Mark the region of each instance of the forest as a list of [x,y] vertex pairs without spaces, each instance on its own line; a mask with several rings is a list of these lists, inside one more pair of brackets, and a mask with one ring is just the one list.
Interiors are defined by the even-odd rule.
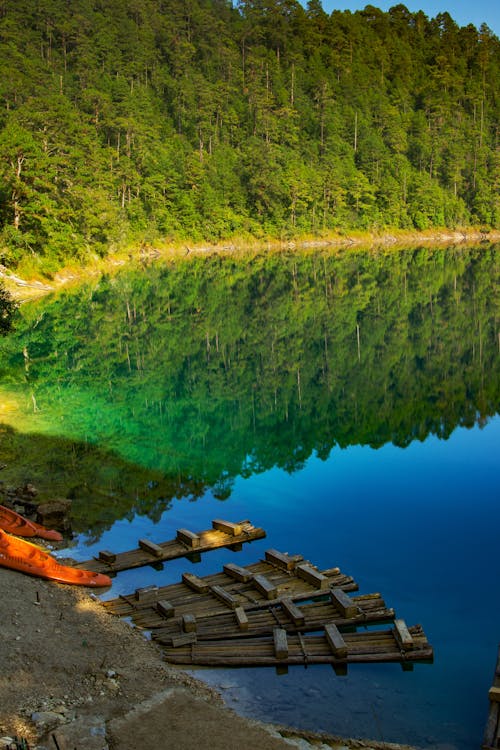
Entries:
[[486,25],[459,27],[447,12],[432,18],[397,4],[386,13],[369,4],[359,12],[324,11],[319,0],[310,0],[305,7],[295,0],[0,0],[0,263],[13,269],[23,262],[48,275],[67,262],[82,262],[140,242],[217,242],[228,239],[286,239],[352,231],[419,230],[435,227],[496,227],[500,224],[499,187],[500,41]]

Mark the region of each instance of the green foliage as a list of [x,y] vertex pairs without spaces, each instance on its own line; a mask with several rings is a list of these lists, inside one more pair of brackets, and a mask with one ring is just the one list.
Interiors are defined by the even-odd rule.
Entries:
[[0,11],[0,237],[4,262],[14,265],[28,254],[36,256],[45,269],[133,240],[154,238],[212,240],[239,235],[286,237],[344,229],[417,228],[474,224],[498,226],[500,165],[497,148],[499,112],[500,42],[486,26],[459,28],[446,12],[431,20],[398,4],[386,14],[371,6],[355,13],[335,11],[329,16],[316,0],[304,8],[295,0],[229,3],[224,0],[144,0],[108,0],[103,4],[61,0],[2,0]]

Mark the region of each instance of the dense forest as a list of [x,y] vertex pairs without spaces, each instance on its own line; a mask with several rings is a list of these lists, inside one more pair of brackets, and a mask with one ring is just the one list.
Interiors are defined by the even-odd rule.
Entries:
[[[39,484],[34,467],[52,460],[43,476],[63,476],[64,493],[75,486],[81,462],[91,461],[88,450],[100,450],[75,494],[80,497],[100,486],[131,500],[131,487],[150,511],[154,498],[162,497],[161,509],[174,496],[200,497],[209,489],[221,500],[229,495],[234,479],[277,466],[293,473],[314,453],[326,460],[334,446],[369,445],[376,449],[390,442],[402,447],[433,434],[445,440],[459,426],[481,425],[500,410],[500,256],[497,246],[480,247],[377,252],[351,249],[340,253],[262,253],[241,262],[232,256],[195,257],[128,271],[20,308],[15,332],[0,341],[0,401],[17,402],[14,425],[46,450],[51,437],[60,453],[34,457],[27,478]],[[158,482],[158,494],[136,490],[133,468]]]
[[219,240],[237,236],[286,238],[360,229],[496,226],[500,224],[499,110],[500,42],[487,26],[460,28],[446,12],[431,19],[397,4],[387,14],[370,5],[362,11],[324,13],[319,0],[310,0],[306,7],[293,0],[89,0],[0,0],[0,263],[12,267],[27,259],[48,273],[70,259],[80,259],[134,242]]

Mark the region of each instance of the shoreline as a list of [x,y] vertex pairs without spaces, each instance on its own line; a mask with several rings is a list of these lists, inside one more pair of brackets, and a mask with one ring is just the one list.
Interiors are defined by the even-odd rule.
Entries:
[[238,239],[212,244],[182,242],[170,243],[159,242],[154,244],[142,243],[115,252],[111,251],[103,258],[95,257],[81,264],[66,265],[57,270],[50,278],[42,273],[26,273],[21,263],[19,275],[0,265],[0,279],[15,301],[23,302],[81,283],[90,278],[98,278],[105,274],[113,274],[130,264],[148,265],[155,262],[183,260],[189,257],[217,255],[227,255],[294,252],[339,251],[369,249],[396,250],[424,245],[448,246],[452,245],[467,246],[480,243],[493,244],[500,241],[500,230],[481,230],[474,227],[454,230],[443,229],[409,232],[401,230],[390,231],[379,234],[368,232],[354,232],[322,238],[308,238],[284,240],[271,239],[267,240]]

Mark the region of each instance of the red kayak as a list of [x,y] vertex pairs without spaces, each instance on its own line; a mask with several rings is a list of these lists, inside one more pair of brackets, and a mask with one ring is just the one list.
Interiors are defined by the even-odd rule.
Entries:
[[103,587],[111,585],[111,580],[107,575],[73,567],[62,565],[46,551],[31,543],[0,531],[0,566],[11,568],[31,575],[56,581],[62,583],[73,584],[94,587]]
[[58,531],[47,529],[42,525],[27,519],[10,509],[0,505],[0,529],[24,537],[33,537],[35,536],[49,540],[60,541],[64,538]]

